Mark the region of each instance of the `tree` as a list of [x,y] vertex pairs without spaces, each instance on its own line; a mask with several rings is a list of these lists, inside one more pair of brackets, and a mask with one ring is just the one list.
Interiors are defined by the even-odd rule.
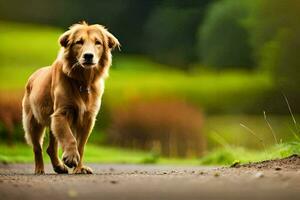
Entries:
[[157,61],[186,69],[188,68],[190,63],[196,61],[196,36],[198,24],[202,21],[202,17],[205,9],[210,0],[200,1],[191,0],[189,1],[179,1],[181,0],[174,1],[166,0],[153,12],[152,12],[145,26],[145,51],[149,56]]
[[202,63],[208,66],[218,68],[239,67],[250,68],[254,67],[253,62],[252,49],[249,40],[248,30],[243,23],[249,14],[248,4],[244,1],[234,0],[223,0],[221,1],[217,1],[209,7],[203,23],[199,28],[198,37],[198,50],[200,59]]
[[260,0],[257,5],[256,9],[253,11],[249,26],[251,33],[253,47],[257,53],[256,56],[258,65],[263,69],[269,72],[274,78],[277,88],[287,95],[292,105],[297,105],[300,99],[300,91],[299,87],[300,83],[300,61],[299,57],[300,41],[299,37],[300,33],[300,28],[298,20],[300,17],[300,2],[293,0],[271,0],[273,1],[265,0]]

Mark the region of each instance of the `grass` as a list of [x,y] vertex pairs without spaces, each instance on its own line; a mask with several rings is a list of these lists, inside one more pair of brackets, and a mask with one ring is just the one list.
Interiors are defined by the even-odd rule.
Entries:
[[[103,146],[88,144],[86,147],[85,156],[84,158],[85,162],[96,163],[119,163],[123,164],[127,163],[132,164],[153,164],[157,163],[162,164],[192,164],[196,165],[198,163],[198,159],[180,159],[176,158],[172,159],[166,158],[161,158],[157,155],[153,153],[149,152],[145,152],[133,150],[129,150],[113,147]],[[30,163],[34,161],[33,156],[32,148],[26,144],[20,143],[16,144],[13,146],[9,146],[0,142],[0,162],[11,163]],[[47,156],[45,151],[44,154],[44,158],[47,163],[50,163],[49,157]]]
[[[107,80],[106,94],[105,98],[110,102],[119,104],[137,98],[176,98],[182,98],[210,112],[224,112],[233,113],[248,108],[253,107],[256,102],[266,93],[272,89],[272,81],[267,75],[263,74],[240,71],[228,71],[220,73],[209,71],[196,72],[191,74],[176,70],[171,70],[165,66],[153,63],[145,58],[128,57],[116,57],[114,67],[116,68],[111,70],[111,79]],[[117,94],[121,98],[114,98]],[[237,94],[240,98],[235,98]],[[250,95],[252,98],[248,99]]]
[[290,117],[292,121],[292,126],[289,126],[291,139],[288,141],[282,142],[283,140],[278,141],[278,135],[275,133],[274,128],[271,124],[265,112],[263,112],[265,121],[268,127],[270,132],[269,136],[273,138],[275,143],[271,146],[267,147],[264,138],[257,134],[258,133],[241,123],[242,127],[246,129],[259,142],[263,148],[259,151],[255,151],[239,147],[235,147],[229,144],[222,136],[217,133],[213,134],[215,141],[221,144],[222,148],[215,149],[205,156],[200,159],[200,164],[207,165],[213,164],[230,165],[238,163],[243,163],[256,162],[273,159],[284,158],[294,154],[300,155],[300,129],[295,116],[293,113],[287,98],[285,97],[286,102],[290,113]]
[[[181,159],[179,158],[163,158],[150,152],[144,152],[140,151],[128,150],[112,147],[94,145],[90,144],[86,146],[86,151],[84,161],[90,163],[109,163],[132,164],[161,164],[184,165],[216,165],[229,166],[236,162],[240,163],[244,163],[267,160],[270,159],[283,158],[295,154],[300,154],[300,142],[290,142],[288,143],[281,143],[265,150],[266,151],[257,151],[246,149],[239,147],[228,146],[224,148],[219,148],[212,151],[200,158]],[[12,147],[5,144],[0,144],[0,162],[9,163],[30,163],[34,162],[32,149],[27,145],[21,143]],[[46,163],[50,163],[49,156],[44,156]],[[46,155],[45,151],[43,155]]]
[[32,72],[39,67],[50,65],[55,58],[58,50],[58,44],[57,39],[61,30],[51,27],[42,27],[37,25],[13,23],[0,21],[0,43],[2,44],[0,48],[0,77],[0,89],[18,89],[23,87],[27,79]]
[[[276,145],[272,132],[266,122],[262,113],[261,115],[224,115],[208,116],[205,121],[204,128],[204,132],[206,136],[208,143],[208,149],[211,150],[215,148],[222,147],[228,145],[245,147],[249,149],[263,149],[263,143],[268,149],[272,146]],[[279,143],[282,141],[282,143],[290,142],[295,140],[294,131],[290,128],[294,126],[293,121],[290,116],[284,115],[285,116],[268,115],[268,121],[274,132]],[[262,143],[246,129],[239,124],[244,124],[253,131],[254,131],[259,138],[262,139]],[[295,116],[295,118],[298,122],[300,120],[300,116]]]
[[219,148],[214,150],[204,157],[199,160],[199,164],[206,165],[223,165],[228,166],[233,164],[237,162],[242,163],[257,162],[271,159],[275,159],[287,157],[294,154],[300,154],[300,142],[289,142],[285,143],[281,143],[273,146],[267,149],[258,151],[251,150],[240,147],[236,147],[228,146],[224,148]]
[[[143,160],[151,156],[151,155],[143,152],[126,150],[122,149],[100,146],[91,144],[86,146],[85,161],[88,162],[114,163],[138,163],[143,162]],[[33,155],[32,148],[27,145],[22,143],[18,143],[11,147],[4,144],[0,144],[0,160],[3,162],[33,162]],[[50,162],[49,158],[48,156],[44,156],[46,162]],[[46,154],[45,150],[43,155],[47,155]]]

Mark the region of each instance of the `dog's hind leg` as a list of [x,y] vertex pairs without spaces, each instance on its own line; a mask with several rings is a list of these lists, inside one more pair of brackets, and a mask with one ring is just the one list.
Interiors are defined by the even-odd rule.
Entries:
[[37,121],[34,117],[31,110],[30,109],[26,109],[26,107],[23,107],[23,125],[25,132],[25,137],[28,143],[32,144],[34,153],[35,161],[35,174],[44,174],[44,167],[43,158],[42,147],[44,132],[44,126],[43,126],[37,122]]
[[49,145],[47,149],[47,152],[51,160],[52,165],[55,172],[59,174],[69,173],[67,168],[59,158],[58,155],[58,142],[54,135],[53,134],[51,130],[49,132]]

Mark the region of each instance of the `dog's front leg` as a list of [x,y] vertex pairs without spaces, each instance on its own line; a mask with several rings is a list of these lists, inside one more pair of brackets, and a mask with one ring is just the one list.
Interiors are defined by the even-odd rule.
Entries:
[[59,109],[55,111],[51,117],[51,129],[53,133],[61,145],[63,150],[63,162],[70,168],[78,166],[78,165],[80,158],[79,152],[78,152],[76,139],[72,133],[70,126],[71,119],[68,119],[68,110],[63,109]]
[[90,134],[94,125],[95,120],[94,117],[89,117],[91,116],[87,117],[86,118],[84,125],[78,128],[77,138],[78,144],[78,149],[80,156],[80,160],[78,166],[74,169],[74,173],[77,174],[91,174],[93,173],[91,168],[88,167],[83,165],[83,159],[84,149]]

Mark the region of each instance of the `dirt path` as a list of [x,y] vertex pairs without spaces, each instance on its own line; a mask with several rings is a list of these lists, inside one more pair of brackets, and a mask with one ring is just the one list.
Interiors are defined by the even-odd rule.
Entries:
[[151,166],[149,165],[112,165],[90,164],[96,174],[90,175],[58,175],[54,174],[50,166],[46,166],[46,175],[37,176],[32,174],[33,168],[33,164],[0,164],[0,199],[6,200],[13,199],[20,199],[24,200],[29,199],[95,199],[128,199],[132,200],[159,199],[210,199],[264,199],[280,200],[287,199],[300,199],[300,171],[299,167],[287,168],[283,166],[265,167],[238,166],[238,168],[194,167]]

